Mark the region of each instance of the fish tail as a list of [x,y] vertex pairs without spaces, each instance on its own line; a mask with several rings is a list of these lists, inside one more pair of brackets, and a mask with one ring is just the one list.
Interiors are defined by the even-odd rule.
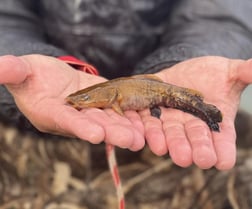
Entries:
[[166,107],[170,107],[173,108],[178,109],[191,114],[199,118],[205,122],[207,122],[206,123],[210,129],[210,130],[219,132],[220,130],[219,125],[218,123],[222,121],[222,114],[220,110],[215,106],[211,104],[204,103],[201,97],[191,95],[187,95],[189,94],[178,97],[170,98],[165,101],[164,103]]

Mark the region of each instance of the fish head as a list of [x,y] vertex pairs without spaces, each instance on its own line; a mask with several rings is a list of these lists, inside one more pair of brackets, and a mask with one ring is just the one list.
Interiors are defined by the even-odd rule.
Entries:
[[111,106],[111,102],[115,96],[114,91],[111,89],[107,88],[97,87],[98,88],[90,89],[86,89],[78,91],[66,97],[66,103],[79,110],[85,108],[93,107],[98,108],[106,108]]

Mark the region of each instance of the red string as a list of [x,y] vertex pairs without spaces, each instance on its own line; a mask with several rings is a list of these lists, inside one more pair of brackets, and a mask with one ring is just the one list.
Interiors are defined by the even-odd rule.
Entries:
[[99,75],[99,74],[96,68],[93,66],[72,56],[61,56],[57,58],[63,61],[77,69],[85,72],[91,74],[95,75]]
[[[117,195],[118,201],[118,205],[119,209],[125,209],[125,202],[124,195],[122,187],[118,169],[115,153],[115,149],[113,145],[107,144],[106,143],[106,148],[107,158],[110,170],[113,180],[114,184],[116,188]],[[74,57],[70,56],[62,56],[58,58],[63,61],[77,69],[94,75],[99,75],[99,74],[96,68],[93,66]]]

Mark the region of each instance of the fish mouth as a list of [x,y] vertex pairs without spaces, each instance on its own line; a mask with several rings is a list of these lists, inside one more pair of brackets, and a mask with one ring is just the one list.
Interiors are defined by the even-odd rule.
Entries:
[[90,105],[86,103],[79,101],[77,101],[71,97],[66,97],[65,100],[65,104],[74,108],[79,111],[85,108],[91,107],[90,106]]
[[78,104],[71,99],[71,97],[66,97],[65,100],[65,104],[74,108],[78,110],[82,110],[81,109]]
[[73,106],[75,104],[71,98],[70,97],[66,97],[65,99],[65,103]]

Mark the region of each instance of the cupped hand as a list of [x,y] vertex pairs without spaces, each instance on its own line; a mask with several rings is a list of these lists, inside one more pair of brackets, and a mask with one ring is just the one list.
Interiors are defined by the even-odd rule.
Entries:
[[214,132],[210,131],[207,125],[201,120],[187,113],[174,109],[162,108],[161,120],[151,117],[147,109],[141,113],[145,128],[145,134],[149,145],[153,152],[157,154],[162,155],[168,152],[175,163],[181,166],[185,167],[194,163],[201,168],[209,168],[213,166],[222,170],[229,169],[234,166],[236,158],[236,144],[235,146],[236,135],[234,125],[235,116],[239,105],[241,93],[248,84],[252,83],[252,60],[245,61],[241,60],[233,60],[220,57],[201,57],[182,62],[170,68],[155,74],[166,82],[200,91],[204,96],[204,102],[213,104],[219,108],[223,115],[223,120],[220,124],[220,132]]
[[71,93],[91,85],[105,81],[102,77],[91,75],[74,69],[56,58],[39,55],[27,55],[22,57],[8,56],[0,57],[0,84],[4,84],[13,96],[18,107],[37,129],[41,131],[46,132],[69,136],[75,136],[93,143],[99,143],[104,140],[108,143],[133,150],[139,150],[144,146],[143,127],[140,117],[135,111],[129,111],[126,113],[127,117],[120,116],[111,110],[101,110],[94,108],[90,109],[86,109],[80,112],[69,106],[65,105],[65,97]]
[[234,120],[238,107],[241,93],[248,84],[252,82],[252,61],[232,60],[219,57],[205,57],[188,60],[155,74],[166,82],[201,91],[205,97],[205,102],[215,104],[223,112],[223,121],[220,125],[220,132],[211,132],[205,123],[191,115],[178,110],[162,108],[161,120],[151,117],[148,110],[142,111],[139,116],[135,111],[126,111],[126,118],[119,115],[112,110],[86,109],[80,112],[65,104],[64,98],[71,93],[91,85],[105,81],[102,77],[91,75],[75,70],[63,62],[54,58],[38,55],[31,55],[22,57],[6,56],[0,58],[0,84],[4,84],[12,94],[18,107],[25,115],[39,130],[47,132],[70,136],[75,136],[93,143],[99,143],[104,140],[120,147],[138,150],[144,146],[144,134],[152,151],[159,155],[165,154],[169,150],[170,155],[175,163],[184,167],[194,163],[201,168],[207,168],[215,166],[219,169],[228,169],[234,166],[236,156]]

